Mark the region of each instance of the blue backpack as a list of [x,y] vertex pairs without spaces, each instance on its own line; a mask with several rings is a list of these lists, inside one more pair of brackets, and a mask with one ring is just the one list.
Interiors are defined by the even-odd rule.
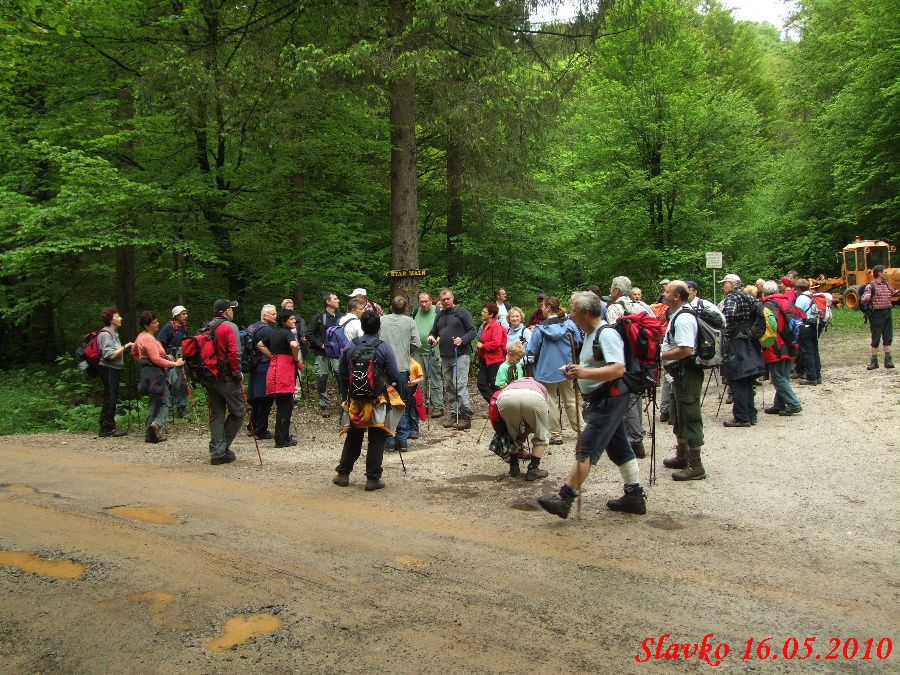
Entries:
[[258,331],[266,325],[262,320],[239,330],[239,335],[241,343],[241,371],[248,372],[264,361],[264,357],[261,352],[257,349],[256,345],[258,341],[255,336]]
[[333,359],[338,359],[346,348],[350,343],[346,336],[345,329],[345,325],[350,321],[326,328],[325,339],[323,349],[327,357]]

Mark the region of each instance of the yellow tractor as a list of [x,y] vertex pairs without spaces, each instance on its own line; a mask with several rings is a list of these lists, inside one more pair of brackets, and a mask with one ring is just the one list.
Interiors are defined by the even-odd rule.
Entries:
[[834,303],[842,302],[847,308],[858,309],[861,295],[865,290],[864,286],[873,280],[872,268],[879,264],[885,266],[885,278],[892,289],[900,289],[900,268],[891,267],[892,255],[897,248],[881,240],[862,240],[858,235],[853,242],[844,247],[841,254],[842,276],[835,278],[820,278],[811,280],[813,284],[813,290],[817,292],[830,292],[841,287],[847,287],[843,294],[834,293]]

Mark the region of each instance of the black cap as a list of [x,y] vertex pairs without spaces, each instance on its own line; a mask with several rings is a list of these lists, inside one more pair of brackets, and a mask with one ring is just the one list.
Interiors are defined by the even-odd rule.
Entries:
[[697,281],[693,280],[689,280],[685,283],[689,288],[693,288],[695,290],[699,291],[699,285]]
[[215,301],[213,308],[215,313],[218,314],[222,313],[228,309],[238,306],[238,302],[225,299],[220,299]]

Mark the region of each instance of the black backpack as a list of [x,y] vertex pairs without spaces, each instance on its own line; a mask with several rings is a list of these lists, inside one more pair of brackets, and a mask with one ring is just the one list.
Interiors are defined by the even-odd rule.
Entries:
[[241,370],[245,372],[250,371],[265,360],[264,355],[260,352],[256,346],[257,342],[256,333],[267,324],[263,321],[259,321],[246,328],[239,330],[239,335],[241,342]]
[[377,338],[371,343],[361,342],[361,338],[356,338],[351,342],[354,346],[349,358],[348,396],[352,399],[366,401],[372,401],[385,391],[385,387],[382,369],[378,364],[375,358],[375,353],[378,347],[383,341]]

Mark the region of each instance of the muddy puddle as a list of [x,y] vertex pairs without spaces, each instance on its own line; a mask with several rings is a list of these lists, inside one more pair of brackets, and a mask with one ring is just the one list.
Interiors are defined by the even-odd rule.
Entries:
[[126,600],[145,604],[153,613],[158,614],[164,612],[175,599],[175,595],[170,592],[159,591],[161,592],[151,592],[137,593],[127,596]]
[[684,529],[685,526],[667,515],[661,515],[646,520],[646,525],[654,528],[669,531]]
[[70,580],[78,579],[84,576],[89,570],[85,567],[70,560],[54,560],[36,556],[28,552],[18,551],[0,551],[0,564],[17,568],[21,570],[45,577]]
[[428,565],[427,561],[411,556],[398,556],[393,559],[398,563],[406,567],[418,570],[425,569]]
[[113,506],[114,507],[104,507],[106,511],[118,517],[154,524],[169,525],[182,525],[184,521],[174,516],[177,511],[175,507],[158,507],[154,508],[146,507]]
[[6,493],[22,496],[33,495],[38,494],[38,491],[30,486],[17,484],[4,484],[0,486]]
[[282,619],[270,614],[253,614],[246,616],[238,617],[227,620],[224,626],[224,633],[220,637],[205,643],[204,649],[211,652],[223,652],[240,645],[256,637],[273,633],[281,628],[283,624]]

